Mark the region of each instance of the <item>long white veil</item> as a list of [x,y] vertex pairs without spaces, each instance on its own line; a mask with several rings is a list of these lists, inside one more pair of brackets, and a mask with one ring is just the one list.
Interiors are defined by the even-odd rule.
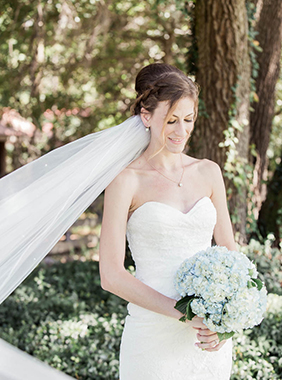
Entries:
[[100,132],[93,133],[52,151],[6,176],[0,180],[0,303],[19,285],[47,254],[61,237],[85,210],[120,172],[146,148],[150,139],[150,133],[145,131],[145,127],[141,120],[140,116],[133,116],[121,124]]
[[[121,124],[103,131],[91,134],[52,151],[6,176],[0,180],[0,304],[4,301],[13,290],[19,285],[47,254],[61,237],[75,221],[119,173],[132,161],[139,156],[148,145],[150,138],[150,133],[146,132],[140,116],[133,116]],[[20,380],[24,379],[45,380],[53,379],[60,380],[66,380],[71,378],[19,350],[0,339],[0,380]]]
[[3,380],[68,380],[75,379],[61,372],[42,362],[22,351],[4,341],[0,339],[0,379]]

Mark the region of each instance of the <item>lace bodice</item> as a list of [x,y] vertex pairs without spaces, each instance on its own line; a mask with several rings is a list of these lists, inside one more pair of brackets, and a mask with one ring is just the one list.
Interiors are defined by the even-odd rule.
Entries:
[[206,249],[210,245],[216,220],[216,211],[212,202],[209,197],[203,197],[185,214],[173,207],[163,203],[157,202],[147,202],[134,211],[128,222],[127,229],[127,237],[132,255],[136,265],[136,277],[151,287],[165,295],[175,299],[179,297],[174,288],[173,281],[174,275],[180,265],[186,258],[191,256],[200,250]]

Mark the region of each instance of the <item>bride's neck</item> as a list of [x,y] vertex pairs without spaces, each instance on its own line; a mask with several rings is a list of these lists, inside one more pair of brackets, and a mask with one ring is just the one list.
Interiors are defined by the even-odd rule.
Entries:
[[175,170],[182,166],[181,158],[180,157],[181,153],[173,153],[163,150],[155,155],[154,155],[156,151],[150,150],[152,149],[147,149],[144,153],[145,159],[152,165],[156,168],[159,169],[164,169],[168,171]]

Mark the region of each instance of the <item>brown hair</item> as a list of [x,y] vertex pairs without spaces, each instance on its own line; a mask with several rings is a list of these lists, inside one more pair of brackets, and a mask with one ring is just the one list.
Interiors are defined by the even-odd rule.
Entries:
[[168,64],[160,63],[156,63],[143,67],[136,77],[135,88],[137,95],[136,99],[131,108],[131,110],[134,115],[140,115],[142,106],[143,107],[152,114],[157,107],[158,103],[162,101],[169,101],[169,108],[165,123],[166,123],[175,108],[179,100],[185,97],[191,98],[194,102],[194,120],[196,120],[198,109],[198,104],[199,86],[183,73],[182,71],[175,67]]

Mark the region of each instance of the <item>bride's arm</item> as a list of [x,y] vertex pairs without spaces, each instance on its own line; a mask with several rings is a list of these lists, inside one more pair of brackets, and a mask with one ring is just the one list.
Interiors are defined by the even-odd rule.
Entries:
[[128,211],[130,207],[136,183],[136,179],[134,174],[131,169],[126,169],[115,178],[115,179],[107,188],[105,192],[103,217],[100,241],[100,250],[99,255],[101,283],[102,288],[126,300],[142,307],[161,314],[179,319],[182,315],[179,311],[174,308],[175,300],[165,296],[146,285],[127,272],[124,266],[126,230]]

